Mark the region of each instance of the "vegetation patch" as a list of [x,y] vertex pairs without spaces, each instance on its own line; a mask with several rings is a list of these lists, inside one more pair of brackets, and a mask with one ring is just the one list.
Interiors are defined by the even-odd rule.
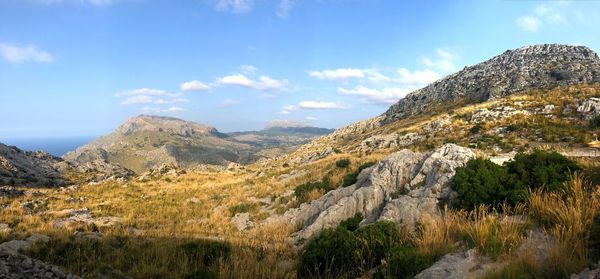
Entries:
[[451,183],[451,187],[459,194],[459,201],[455,203],[455,207],[471,210],[482,204],[486,204],[496,208],[503,203],[513,206],[527,200],[529,189],[543,189],[547,191],[556,191],[561,189],[564,182],[568,180],[569,176],[572,172],[581,170],[580,165],[558,153],[535,150],[530,154],[518,153],[512,161],[500,166],[488,160],[480,158],[473,159],[467,162],[466,166],[457,168],[456,173]]

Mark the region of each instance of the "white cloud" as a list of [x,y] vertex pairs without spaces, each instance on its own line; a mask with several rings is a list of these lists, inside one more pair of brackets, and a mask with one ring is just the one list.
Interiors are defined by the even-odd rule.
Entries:
[[281,0],[278,5],[277,7],[276,14],[279,18],[287,18],[291,9],[292,9],[295,4],[295,0]]
[[550,5],[543,4],[535,7],[532,14],[519,17],[516,21],[517,26],[521,28],[523,31],[530,32],[536,32],[540,30],[543,25],[548,24],[566,24],[567,20],[560,11],[560,9],[564,9],[564,4],[561,4],[561,2],[557,2]]
[[291,112],[287,110],[282,110],[278,113],[281,114],[291,114]]
[[221,78],[217,80],[217,83],[223,85],[234,85],[264,91],[283,91],[288,90],[289,81],[285,80],[279,80],[266,76],[260,76],[258,81],[252,80],[246,76],[242,74],[236,74],[234,75],[226,76]]
[[250,74],[254,73],[258,70],[255,66],[249,65],[241,65],[239,68],[240,71],[245,74]]
[[427,67],[433,69],[439,70],[443,72],[453,72],[456,68],[454,62],[456,59],[455,55],[443,49],[437,49],[436,52],[437,57],[433,59],[428,57],[424,57],[421,62]]
[[222,105],[226,106],[239,104],[240,102],[240,101],[233,99],[225,99],[224,101],[223,99]]
[[215,8],[220,11],[226,11],[231,12],[235,14],[242,14],[250,12],[253,9],[254,5],[254,0],[217,0]]
[[184,103],[189,102],[189,100],[181,97],[182,93],[170,93],[163,90],[158,89],[146,88],[140,88],[127,91],[118,92],[114,95],[118,98],[125,97],[125,98],[121,103],[121,105],[128,105],[149,104],[164,105],[169,104]]
[[307,116],[305,119],[309,121],[317,121],[318,119],[318,118],[311,116]]
[[11,63],[20,63],[32,61],[33,62],[41,62],[48,63],[53,61],[53,57],[49,53],[45,51],[39,50],[33,45],[21,46],[10,44],[4,43],[0,43],[0,53],[5,60]]
[[519,27],[524,31],[531,32],[537,32],[543,24],[541,20],[538,18],[534,16],[523,16],[518,18],[516,22]]
[[406,94],[410,93],[413,89],[399,88],[385,88],[380,90],[369,88],[359,85],[352,89],[338,88],[338,92],[349,95],[354,95],[361,96],[365,98],[370,102],[378,104],[383,104],[387,105],[395,103],[400,99],[406,96]]
[[203,83],[199,81],[195,80],[191,81],[189,81],[184,83],[180,86],[182,91],[206,91],[210,90],[210,86]]
[[309,76],[323,80],[347,80],[353,78],[362,78],[366,75],[362,69],[348,68],[340,68],[332,70],[314,71],[310,71]]
[[411,72],[407,69],[401,68],[397,71],[399,75],[398,83],[407,85],[416,86],[421,86],[426,85],[437,80],[442,76],[434,71],[428,69],[420,71],[418,70]]
[[179,107],[178,107],[173,106],[166,109],[156,108],[150,107],[146,107],[142,108],[142,111],[145,113],[173,113],[186,111],[186,109]]
[[313,101],[303,101],[298,104],[299,109],[300,108],[305,109],[345,109],[346,107],[338,103],[333,102]]
[[138,89],[133,89],[133,90],[117,92],[115,95],[118,97],[123,96],[134,96],[138,95],[155,96],[164,96],[168,94],[166,91],[158,89],[146,88],[140,88]]

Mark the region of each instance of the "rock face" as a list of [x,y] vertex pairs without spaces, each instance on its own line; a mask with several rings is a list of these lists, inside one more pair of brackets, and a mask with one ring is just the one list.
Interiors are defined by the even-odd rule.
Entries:
[[55,186],[62,185],[66,182],[61,178],[61,174],[57,168],[62,160],[47,153],[38,151],[37,152],[23,151],[16,147],[0,144],[0,185],[7,185],[12,184],[30,186]]
[[523,90],[541,88],[548,88],[560,85],[600,82],[600,60],[595,52],[586,47],[551,44],[524,47],[506,52],[487,61],[471,66],[409,94],[391,107],[384,115],[383,123],[389,123],[402,118],[428,111],[432,105],[441,104],[449,104],[461,102],[480,102],[504,97]]
[[404,224],[410,228],[416,223],[439,216],[439,205],[449,201],[454,198],[455,194],[449,187],[449,181],[453,177],[456,167],[462,166],[476,155],[469,149],[452,144],[448,144],[436,150],[426,153],[418,153],[408,150],[403,150],[391,155],[376,165],[361,172],[356,184],[331,191],[319,199],[286,212],[283,216],[294,225],[301,228],[297,235],[297,240],[307,239],[324,229],[334,227],[346,219],[360,212],[365,218],[361,224],[371,223],[379,220],[389,220]]

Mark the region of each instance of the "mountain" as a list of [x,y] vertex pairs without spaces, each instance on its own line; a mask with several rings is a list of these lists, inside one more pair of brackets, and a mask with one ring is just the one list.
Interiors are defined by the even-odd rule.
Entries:
[[0,143],[0,185],[15,185],[42,186],[51,186],[60,185],[64,183],[62,175],[58,169],[62,159],[53,156],[45,152],[37,151],[38,152],[25,151],[13,146],[8,146]]
[[284,120],[272,120],[263,130],[257,131],[235,132],[227,134],[237,141],[263,148],[276,148],[295,147],[304,144],[317,137],[329,134],[335,130],[331,129],[310,126],[304,123],[300,122]]
[[587,47],[552,44],[528,46],[507,51],[489,60],[464,69],[411,93],[389,108],[383,116],[383,123],[389,123],[412,115],[419,114],[429,111],[436,105],[448,106],[453,104],[481,102],[500,98],[534,88],[550,88],[561,85],[600,82],[600,60],[597,54]]
[[388,153],[405,148],[424,150],[450,142],[496,152],[504,150],[509,152],[512,147],[525,144],[529,146],[558,145],[569,145],[582,148],[593,145],[592,141],[597,137],[589,128],[589,120],[600,112],[598,102],[600,83],[600,57],[588,47],[551,44],[522,47],[507,51],[486,61],[463,69],[423,88],[412,92],[392,106],[382,115],[352,124],[302,146],[296,151],[280,159],[278,163],[296,164],[325,157],[335,149],[355,154]]
[[65,155],[65,159],[74,163],[87,163],[96,161],[109,162],[137,172],[142,172],[163,165],[172,165],[183,168],[190,168],[201,164],[224,165],[232,162],[246,164],[262,158],[269,157],[293,150],[294,146],[304,143],[317,136],[330,132],[331,130],[305,127],[285,128],[272,127],[263,131],[225,134],[210,126],[171,117],[141,115],[129,119],[110,134],[99,138]]

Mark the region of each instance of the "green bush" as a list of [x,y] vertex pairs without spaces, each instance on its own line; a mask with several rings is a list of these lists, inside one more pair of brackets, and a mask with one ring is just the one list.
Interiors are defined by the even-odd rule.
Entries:
[[361,256],[366,266],[365,270],[369,270],[376,266],[380,265],[383,259],[385,259],[390,250],[395,246],[401,244],[402,238],[396,226],[393,222],[385,221],[381,221],[364,227],[363,227],[355,231],[355,236],[359,239],[361,246]]
[[255,205],[248,203],[240,203],[240,204],[232,206],[229,209],[230,214],[233,216],[238,213],[245,213],[250,211]]
[[411,278],[430,266],[434,263],[434,259],[419,252],[417,248],[409,245],[397,245],[390,251],[389,260],[389,274],[393,278]]
[[342,228],[326,229],[314,238],[310,240],[301,256],[299,266],[297,273],[298,278],[311,278],[315,277],[322,278],[351,278],[359,275],[360,268],[358,264],[360,261],[360,241],[349,231]]
[[307,201],[308,193],[316,189],[321,189],[327,192],[334,189],[331,184],[330,180],[326,176],[322,181],[312,182],[305,183],[298,186],[294,189],[294,196],[302,203]]
[[469,129],[469,131],[471,134],[475,134],[481,131],[483,127],[481,123],[476,123],[474,126]]
[[597,116],[590,120],[590,126],[592,129],[599,128],[600,128],[600,115]]
[[533,189],[544,187],[545,190],[551,191],[555,191],[563,188],[563,183],[568,180],[571,174],[576,171],[580,171],[581,167],[575,162],[556,152],[548,152],[539,150],[535,150],[530,154],[518,153],[513,160],[506,164],[507,170],[509,174],[509,184],[514,185],[513,188],[523,188],[530,187]]
[[356,213],[354,216],[345,220],[340,223],[339,227],[347,230],[352,232],[358,229],[360,223],[363,219],[363,215],[360,213]]
[[336,162],[336,167],[341,168],[346,168],[350,166],[350,159],[346,158],[342,159],[341,159],[337,161]]
[[496,205],[504,201],[513,204],[524,199],[526,193],[526,189],[516,189],[512,190],[505,188],[507,176],[505,168],[487,160],[477,158],[468,161],[465,167],[460,167],[456,169],[456,173],[451,183],[452,189],[458,193],[459,199],[455,204],[456,207],[470,210],[481,204],[489,204]]
[[525,201],[528,195],[529,189],[543,188],[549,191],[555,191],[563,188],[563,183],[567,181],[572,172],[581,170],[577,163],[555,152],[549,152],[537,150],[530,154],[518,153],[513,160],[502,166],[497,165],[491,161],[478,158],[470,160],[465,166],[456,169],[456,173],[451,183],[451,187],[459,194],[459,200],[455,203],[456,207],[470,210],[481,204],[487,204],[495,207],[504,202],[510,205]]

